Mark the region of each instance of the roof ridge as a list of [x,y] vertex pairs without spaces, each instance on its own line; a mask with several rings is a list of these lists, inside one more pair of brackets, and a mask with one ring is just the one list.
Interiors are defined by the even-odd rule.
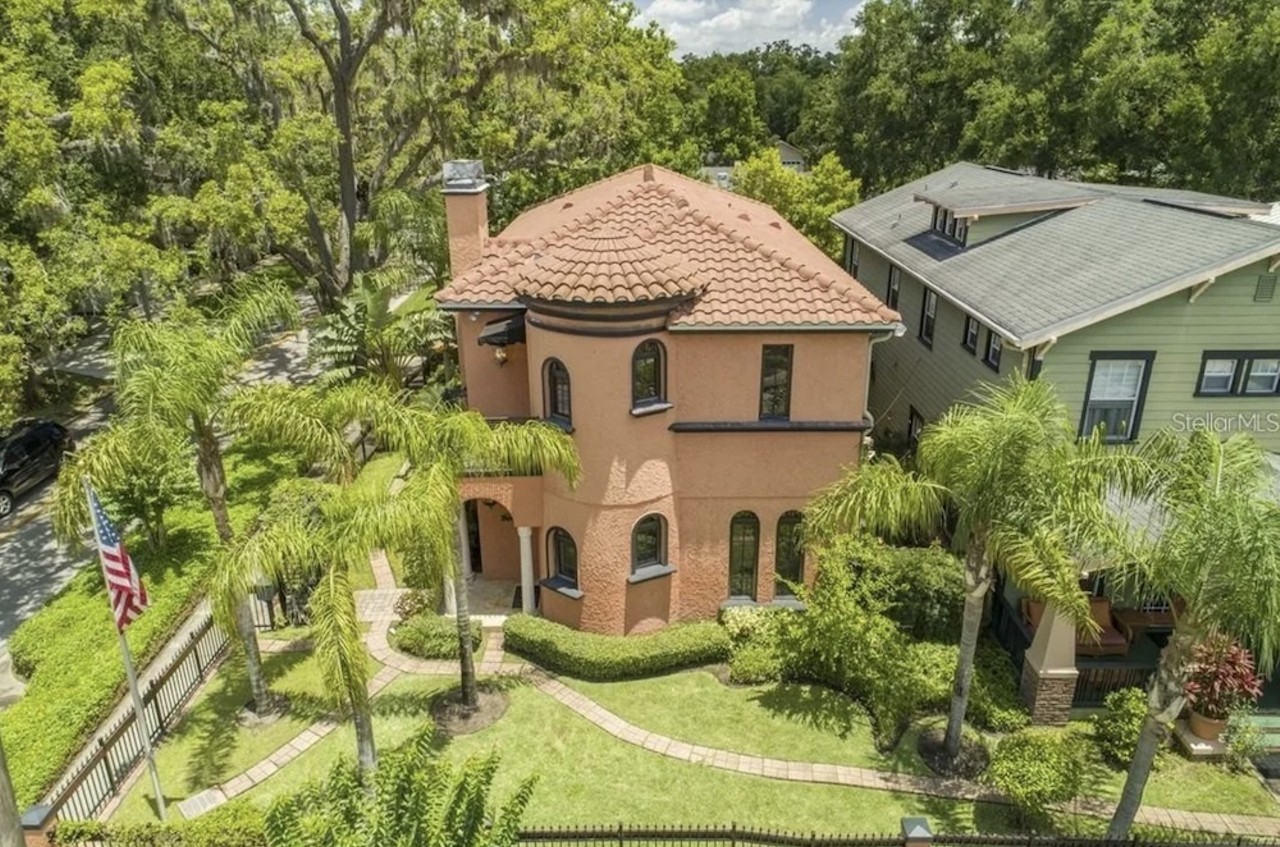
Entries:
[[806,281],[814,281],[822,290],[834,290],[848,301],[887,320],[893,320],[887,313],[897,314],[883,303],[855,278],[850,276],[865,293],[864,297],[845,281],[830,276],[820,270],[790,256],[781,257],[781,250],[768,246],[745,233],[720,221],[716,222],[706,213],[692,212],[703,216],[697,223],[725,235],[777,265],[796,273]]

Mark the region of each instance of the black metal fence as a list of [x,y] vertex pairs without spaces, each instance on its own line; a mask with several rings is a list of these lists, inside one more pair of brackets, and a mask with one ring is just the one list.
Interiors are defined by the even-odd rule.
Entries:
[[841,835],[763,830],[731,826],[702,827],[664,826],[647,827],[615,825],[523,830],[519,835],[519,844],[558,847],[674,847],[715,844],[737,847],[1076,847],[1278,847],[1280,840],[1266,838],[1205,834],[1198,836],[1188,834],[1181,840],[1159,840],[1136,837],[1123,841],[1110,841],[1105,839],[1031,835],[952,835],[944,834],[906,837],[902,835]]
[[1145,688],[1157,668],[1153,662],[1127,661],[1123,659],[1103,659],[1093,660],[1078,657],[1076,662],[1078,673],[1072,704],[1077,707],[1101,707],[1107,695],[1121,689],[1134,687]]
[[[100,736],[91,755],[54,787],[47,802],[49,817],[74,820],[91,820],[119,790],[122,781],[143,758],[144,745],[133,709],[129,709]],[[230,643],[230,639],[214,624],[211,616],[206,616],[193,632],[185,645],[142,692],[146,730],[155,743],[175,719],[178,713],[212,671]]]

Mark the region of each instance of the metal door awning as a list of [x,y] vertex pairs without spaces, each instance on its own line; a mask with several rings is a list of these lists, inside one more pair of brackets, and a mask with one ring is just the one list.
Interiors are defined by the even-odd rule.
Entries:
[[526,334],[524,313],[514,316],[493,320],[487,323],[479,335],[477,340],[479,345],[490,345],[500,347],[525,342]]

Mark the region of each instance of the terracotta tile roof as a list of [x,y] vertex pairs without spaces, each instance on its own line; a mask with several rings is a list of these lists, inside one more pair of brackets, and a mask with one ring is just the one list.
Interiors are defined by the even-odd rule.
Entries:
[[680,297],[689,298],[671,315],[670,326],[688,327],[889,325],[900,318],[768,206],[658,167],[646,164],[541,204],[521,215],[497,237],[488,241],[481,263],[456,278],[436,295],[440,302],[457,306],[543,301],[621,303]]

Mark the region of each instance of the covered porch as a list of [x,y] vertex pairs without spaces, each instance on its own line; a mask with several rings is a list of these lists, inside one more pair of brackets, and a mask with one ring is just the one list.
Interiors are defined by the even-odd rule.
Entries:
[[[469,585],[468,602],[471,613],[487,626],[498,626],[507,615],[517,612],[532,614],[537,610],[538,592],[537,588],[538,558],[534,539],[542,518],[542,482],[540,477],[479,476],[464,478],[460,485],[462,508],[459,513],[458,530],[461,567]],[[446,584],[444,594],[447,613],[457,610],[452,585]]]

